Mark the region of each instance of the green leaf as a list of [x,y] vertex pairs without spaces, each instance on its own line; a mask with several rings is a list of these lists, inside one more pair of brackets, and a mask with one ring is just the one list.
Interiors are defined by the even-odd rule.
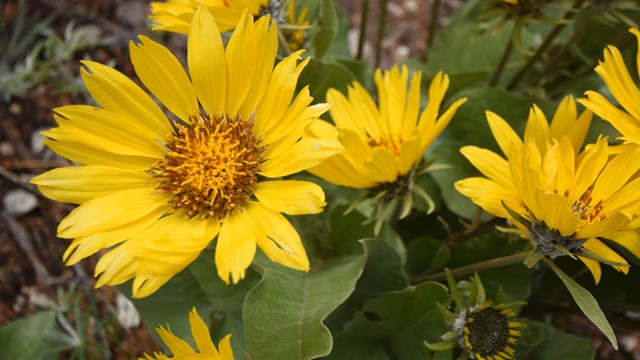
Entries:
[[254,265],[262,274],[262,280],[250,291],[245,300],[243,311],[247,349],[250,356],[255,359],[311,359],[326,355],[331,351],[333,340],[329,330],[322,321],[335,309],[350,296],[365,265],[365,255],[361,254],[334,258],[313,263],[309,273],[289,269],[262,258],[256,258]]
[[341,92],[346,93],[347,85],[356,79],[355,75],[345,66],[339,62],[330,60],[323,61],[312,58],[301,74],[299,79],[298,84],[304,84],[309,86],[310,94],[314,99],[315,102],[326,102],[326,93],[329,88],[334,88]]
[[57,358],[56,354],[70,348],[70,346],[63,344],[55,339],[52,335],[60,331],[56,325],[56,312],[52,310],[41,312],[26,318],[16,320],[0,327],[0,358],[4,359],[21,360],[33,360]]
[[338,31],[338,18],[336,8],[333,0],[322,0],[318,22],[319,29],[314,38],[315,58],[322,59],[335,39]]
[[[200,255],[189,267],[178,274],[151,296],[141,299],[131,299],[147,325],[151,328],[162,325],[170,324],[172,332],[194,346],[188,319],[188,314],[192,307],[196,307],[199,314],[209,326],[212,337],[217,342],[228,334],[232,334],[231,341],[235,352],[239,355],[244,347],[244,341],[242,319],[241,315],[243,299],[248,292],[259,280],[259,275],[252,271],[248,271],[245,278],[236,285],[226,285],[217,275],[214,260],[213,250],[205,250]],[[119,288],[130,297],[130,285],[124,285]],[[151,331],[157,340],[161,343],[155,332]]]
[[589,360],[595,358],[595,352],[589,340],[573,335],[567,334],[554,328],[547,324],[536,321],[525,319],[518,319],[518,322],[523,323],[522,334],[514,348],[517,358],[521,359],[540,360],[554,359],[573,360]]
[[[346,341],[364,341],[368,340],[372,349],[383,343],[388,354],[393,354],[393,359],[431,359],[430,352],[424,344],[424,340],[438,342],[441,335],[449,330],[442,316],[435,303],[448,304],[448,293],[446,287],[438,283],[428,282],[416,286],[412,286],[400,291],[385,293],[381,297],[369,301],[364,304],[363,309],[355,314],[354,320],[347,325],[343,333],[336,337],[336,344]],[[341,359],[346,357],[329,356],[330,359]]]
[[587,290],[582,287],[570,277],[566,274],[550,260],[546,259],[542,259],[554,272],[564,284],[582,311],[602,332],[610,341],[614,348],[617,350],[618,348],[617,340],[612,328],[594,297]]

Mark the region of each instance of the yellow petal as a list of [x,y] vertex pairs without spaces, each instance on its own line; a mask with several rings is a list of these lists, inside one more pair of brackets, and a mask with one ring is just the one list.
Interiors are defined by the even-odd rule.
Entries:
[[276,178],[293,174],[317,165],[329,156],[339,153],[342,149],[340,143],[336,141],[319,139],[309,137],[305,137],[290,147],[288,151],[277,157],[269,159],[263,163],[264,170],[259,174],[271,178]]
[[584,224],[584,221],[578,218],[572,211],[572,202],[565,197],[539,188],[535,193],[536,207],[539,210],[532,213],[537,220],[542,221],[551,229],[558,231],[563,237],[568,237],[574,234],[578,228]]
[[258,43],[257,45],[253,18],[245,12],[242,16],[228,43],[226,53],[227,75],[228,79],[227,84],[227,93],[226,104],[224,111],[229,114],[234,115],[238,112],[246,97],[253,81],[257,66],[256,58]]
[[593,203],[596,204],[601,201],[606,201],[629,180],[629,179],[640,167],[640,147],[630,151],[626,151],[619,154],[609,161],[598,178],[594,186],[591,196]]
[[535,142],[539,150],[542,152],[546,149],[546,145],[549,138],[549,125],[547,120],[543,112],[538,106],[534,104],[530,110],[528,120],[525,129],[524,135],[524,139],[528,139]]
[[[152,166],[158,160],[154,158],[129,155],[123,155],[112,153],[108,151],[97,149],[81,142],[75,141],[75,139],[70,140],[58,141],[55,139],[45,139],[42,141],[57,154],[74,162],[86,165],[101,165],[132,170],[145,170]],[[43,132],[43,135],[48,136],[49,132]]]
[[37,185],[40,191],[49,198],[61,202],[80,204],[93,199],[107,195],[111,193],[134,188],[152,187],[156,181],[148,173],[141,171],[135,171],[105,166],[74,166],[54,169],[33,178],[30,182]]
[[589,99],[579,99],[578,101],[586,107],[613,125],[620,133],[624,134],[625,138],[635,139],[636,142],[640,142],[640,125],[639,120],[635,118],[613,105],[602,95],[593,91],[588,91],[585,93]]
[[228,284],[230,280],[235,284],[244,278],[246,270],[252,262],[255,255],[257,238],[261,235],[256,227],[252,209],[255,203],[251,203],[243,208],[243,211],[236,214],[228,214],[222,222],[220,233],[219,232],[215,253],[215,261],[218,275],[224,282]]
[[141,126],[145,127],[151,132],[150,136],[159,139],[163,139],[173,131],[170,123],[162,111],[150,97],[136,84],[120,72],[112,68],[92,61],[85,60],[80,62],[85,66],[79,70],[87,89],[96,102],[104,109],[117,113]]
[[398,162],[393,154],[387,148],[374,148],[371,152],[371,159],[365,163],[365,167],[369,170],[369,175],[372,180],[378,183],[387,182],[393,182],[398,178],[399,172]]
[[225,106],[227,80],[225,52],[220,34],[212,15],[206,9],[199,7],[195,12],[190,28],[188,38],[188,67],[195,90],[202,106],[208,114],[217,114]]
[[262,100],[267,89],[270,77],[274,67],[274,61],[277,54],[278,45],[277,30],[277,26],[271,26],[274,24],[269,17],[262,16],[255,24],[256,34],[257,49],[256,56],[256,69],[251,86],[243,104],[240,109],[240,115],[248,119],[255,111],[258,105]]
[[596,285],[597,284],[598,284],[601,278],[601,267],[599,262],[598,261],[579,256],[578,259],[584,263],[590,271],[594,279]]
[[282,212],[290,215],[311,214],[321,213],[326,204],[324,192],[321,187],[313,183],[305,181],[287,180],[282,181],[263,181],[255,185],[255,195],[258,200],[269,209],[278,212]]
[[162,340],[173,354],[174,356],[178,356],[189,353],[193,353],[193,350],[189,344],[185,341],[174,335],[170,330],[170,328],[165,329],[165,328],[161,326],[156,329]]
[[212,356],[216,359],[219,359],[219,354],[212,340],[208,327],[199,315],[194,306],[189,314],[189,319],[192,335],[198,349],[201,354],[207,354]]
[[461,180],[454,183],[456,190],[462,194],[468,197],[476,204],[492,215],[507,219],[511,217],[502,204],[503,200],[509,208],[521,214],[525,214],[526,210],[518,193],[511,189],[505,188],[494,181],[483,177],[473,177]]
[[357,167],[342,154],[338,154],[330,157],[314,167],[307,169],[308,172],[324,180],[337,185],[355,188],[366,189],[374,187],[377,183],[370,179],[369,178],[368,173],[359,170],[360,166]]
[[626,229],[606,236],[606,239],[612,241],[629,250],[632,254],[638,258],[640,258],[640,234],[636,228],[631,229]]
[[71,105],[55,109],[54,118],[60,127],[43,132],[45,136],[61,141],[77,141],[102,150],[118,154],[140,156],[155,158],[161,158],[166,152],[158,140],[152,137],[148,129],[142,127],[117,113],[95,107],[82,105]]
[[218,347],[220,355],[220,360],[233,360],[234,358],[232,348],[230,342],[231,333],[227,335],[219,342]]
[[136,73],[142,82],[161,103],[182,120],[188,121],[189,116],[196,116],[199,108],[194,88],[178,59],[165,47],[144,36],[139,35],[141,43],[137,44],[130,42],[129,48],[132,62]]
[[487,111],[485,114],[492,133],[497,143],[505,156],[509,153],[510,148],[513,144],[522,149],[523,143],[517,134],[503,118],[493,112]]
[[607,143],[605,139],[601,139],[597,143],[586,150],[583,154],[582,158],[579,163],[574,178],[574,184],[569,190],[568,198],[573,199],[578,199],[591,187],[606,164],[608,159]]
[[[621,256],[597,238],[592,238],[584,243],[583,247],[612,262],[627,264],[627,261]],[[629,270],[629,266],[614,266],[615,269],[624,273],[627,274]]]
[[140,188],[120,191],[82,204],[61,221],[58,227],[58,236],[64,238],[72,238],[84,236],[113,229],[136,220],[167,204],[167,195],[152,188]]
[[137,235],[150,227],[170,209],[167,207],[165,208],[160,208],[143,217],[115,229],[103,232],[89,234],[88,236],[75,238],[63,255],[63,260],[67,266],[73,265],[83,259],[96,253],[100,250],[112,247]]
[[485,176],[495,181],[502,186],[506,188],[514,188],[513,182],[507,161],[492,151],[474,146],[464,146],[459,151]]
[[613,233],[624,229],[630,222],[629,218],[621,213],[615,213],[599,221],[587,224],[576,233],[576,237],[580,239],[595,237],[605,237]]
[[273,211],[268,209],[260,203],[252,203],[250,207],[250,215],[260,231],[257,241],[258,245],[269,259],[280,264],[298,270],[309,271],[309,261],[305,250],[302,244],[299,234],[286,218],[279,213]]

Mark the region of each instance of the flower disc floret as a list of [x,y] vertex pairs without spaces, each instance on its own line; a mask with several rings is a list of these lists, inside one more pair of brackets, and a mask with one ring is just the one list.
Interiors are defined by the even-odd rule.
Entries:
[[254,186],[258,181],[258,174],[262,169],[262,163],[265,159],[265,150],[261,142],[254,133],[252,121],[246,120],[239,116],[231,117],[227,115],[215,116],[207,115],[200,118],[192,118],[191,124],[178,124],[176,135],[165,145],[170,151],[150,169],[162,180],[157,189],[167,192],[172,195],[170,202],[174,210],[184,209],[189,217],[199,215],[203,220],[214,216],[221,220],[229,213],[233,214],[242,210],[243,205],[254,195]]

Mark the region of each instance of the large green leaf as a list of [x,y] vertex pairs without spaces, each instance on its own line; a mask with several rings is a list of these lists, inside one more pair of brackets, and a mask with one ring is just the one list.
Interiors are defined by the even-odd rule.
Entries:
[[[188,313],[192,307],[196,307],[200,316],[210,325],[211,335],[217,341],[228,334],[232,334],[231,340],[236,356],[240,356],[244,347],[243,330],[241,314],[243,300],[247,292],[257,283],[259,275],[249,270],[245,279],[235,285],[226,285],[217,275],[212,250],[205,250],[200,255],[189,267],[175,276],[154,294],[146,298],[132,300],[147,325],[152,328],[161,325],[169,324],[173,332],[193,345],[188,318]],[[124,291],[130,289],[129,284],[119,288]]]
[[246,297],[243,310],[247,348],[249,355],[254,359],[311,359],[326,355],[331,351],[333,340],[329,330],[322,321],[351,294],[362,272],[366,259],[364,254],[332,258],[312,263],[311,270],[307,273],[286,268],[261,258],[255,260],[254,265],[262,274],[262,279],[258,285],[252,289]]
[[70,348],[70,346],[60,341],[61,337],[57,338],[53,335],[60,332],[56,324],[56,312],[52,310],[41,312],[26,318],[16,320],[0,327],[0,359],[23,360],[33,360],[57,358],[56,354]]
[[338,16],[334,0],[322,0],[320,10],[318,21],[318,32],[315,34],[314,41],[315,58],[322,59],[332,44],[336,37],[338,32]]
[[336,348],[343,349],[327,358],[332,359],[354,359],[349,355],[356,355],[351,352],[344,350],[345,342],[356,342],[362,348],[367,341],[371,349],[370,353],[375,354],[375,358],[386,359],[378,349],[382,348],[395,359],[431,359],[430,352],[424,345],[425,340],[432,341],[437,340],[447,329],[441,314],[437,308],[435,303],[448,304],[448,293],[446,288],[440,284],[429,282],[414,286],[408,287],[401,291],[389,292],[376,299],[371,300],[365,303],[362,310],[356,313],[353,321],[346,326],[344,332],[336,338]]

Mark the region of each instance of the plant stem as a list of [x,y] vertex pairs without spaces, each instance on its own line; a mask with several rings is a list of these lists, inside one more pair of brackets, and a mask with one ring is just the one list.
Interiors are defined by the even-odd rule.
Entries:
[[490,81],[489,86],[494,88],[498,82],[511,55],[512,54],[513,46],[512,34],[505,48],[498,64]]
[[[522,262],[528,255],[531,252],[529,251],[519,253],[485,261],[461,267],[451,270],[452,275],[457,278],[467,276],[477,272],[497,268]],[[435,273],[435,274],[419,276],[412,281],[412,284],[422,283],[428,281],[442,281],[446,279],[446,272]]]
[[279,48],[282,53],[283,57],[285,57],[291,54],[291,51],[288,45],[286,38],[283,33],[281,28],[279,27],[277,30],[278,34],[278,38]]
[[375,69],[380,67],[382,48],[382,40],[384,36],[384,32],[385,28],[387,13],[387,6],[388,0],[380,0],[380,4],[378,24],[378,30],[375,49],[376,49],[375,54]]
[[573,17],[579,8],[584,2],[586,0],[576,0],[571,9],[570,9],[563,15],[562,19],[563,21],[554,27],[545,38],[543,42],[520,70],[512,79],[507,86],[507,90],[512,90],[516,88],[524,77],[538,60],[546,51],[550,47],[554,40],[564,28],[569,20]]
[[364,45],[366,37],[368,19],[369,11],[369,0],[361,0],[361,19],[359,33],[358,45],[357,49],[356,60],[362,60],[363,57]]
[[426,63],[427,60],[428,52],[430,51],[435,35],[437,29],[438,21],[440,10],[442,0],[432,0],[431,14],[429,24],[424,53],[424,57],[423,58]]

